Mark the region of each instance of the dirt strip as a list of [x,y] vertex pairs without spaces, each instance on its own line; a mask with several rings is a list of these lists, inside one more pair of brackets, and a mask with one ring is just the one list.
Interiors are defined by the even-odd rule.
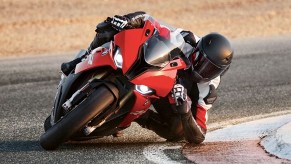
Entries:
[[72,0],[68,1],[64,0],[1,0],[0,7],[0,57],[5,56],[35,55],[39,54],[74,51],[83,48],[87,48],[95,35],[94,31],[97,23],[103,21],[108,16],[112,16],[117,14],[121,15],[132,12],[143,10],[155,17],[177,27],[192,31],[200,37],[210,32],[219,32],[225,35],[231,39],[238,38],[276,36],[278,35],[283,36],[291,33],[290,29],[291,25],[291,0],[285,0],[217,0],[213,1],[183,0],[178,1],[174,0],[163,1],[159,0],[138,1],[132,0],[121,1],[119,0],[102,1],[90,0]]

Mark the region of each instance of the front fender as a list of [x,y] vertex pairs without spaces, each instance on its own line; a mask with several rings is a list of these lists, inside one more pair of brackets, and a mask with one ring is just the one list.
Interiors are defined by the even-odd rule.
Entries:
[[64,103],[68,96],[67,96],[72,88],[72,87],[77,80],[82,75],[80,74],[70,74],[69,76],[65,77],[63,77],[58,87],[57,93],[55,97],[54,103],[51,115],[51,124],[53,124],[59,120],[63,114],[62,110],[61,109],[61,104]]
[[53,124],[59,120],[63,115],[63,110],[61,106],[68,98],[72,96],[72,94],[84,85],[94,76],[95,78],[102,79],[108,75],[106,74],[111,73],[112,69],[107,67],[103,67],[99,69],[93,69],[85,72],[81,72],[77,74],[69,74],[67,77],[63,77],[58,87],[58,90],[55,99],[52,111],[51,123]]

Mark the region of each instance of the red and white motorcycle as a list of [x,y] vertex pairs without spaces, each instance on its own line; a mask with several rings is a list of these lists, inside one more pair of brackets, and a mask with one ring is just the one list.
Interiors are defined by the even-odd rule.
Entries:
[[152,101],[168,95],[171,91],[175,83],[178,70],[187,68],[187,62],[183,58],[182,47],[186,44],[178,29],[170,29],[160,24],[151,17],[147,17],[143,28],[125,30],[115,35],[113,41],[109,42],[94,50],[85,58],[76,67],[67,77],[63,75],[59,85],[51,115],[46,120],[44,124],[45,128],[45,132],[40,139],[40,143],[43,148],[49,150],[55,149],[61,144],[69,140],[88,139],[112,135],[130,126],[131,122],[145,113],[150,106]]

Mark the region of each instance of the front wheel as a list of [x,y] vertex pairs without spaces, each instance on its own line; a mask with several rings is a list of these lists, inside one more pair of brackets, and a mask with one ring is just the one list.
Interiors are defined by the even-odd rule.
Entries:
[[99,114],[115,100],[115,96],[109,88],[103,85],[101,85],[91,94],[82,102],[74,109],[71,111],[45,132],[40,138],[40,144],[44,149],[49,150],[53,150],[57,148],[60,144],[68,140],[74,134],[80,130],[90,121]]
[[51,116],[51,115],[47,117],[44,123],[44,127],[45,133],[50,127],[51,129],[51,122],[50,124]]

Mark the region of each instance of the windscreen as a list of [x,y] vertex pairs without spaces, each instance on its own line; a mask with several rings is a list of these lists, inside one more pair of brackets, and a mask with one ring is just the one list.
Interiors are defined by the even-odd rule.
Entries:
[[160,67],[164,67],[167,63],[168,64],[171,59],[171,56],[175,55],[172,53],[177,53],[176,49],[180,50],[182,49],[185,43],[185,42],[179,30],[172,31],[168,29],[168,34],[164,31],[166,30],[160,31],[162,30],[156,30],[153,36],[143,44],[144,56],[145,60],[148,64]]

